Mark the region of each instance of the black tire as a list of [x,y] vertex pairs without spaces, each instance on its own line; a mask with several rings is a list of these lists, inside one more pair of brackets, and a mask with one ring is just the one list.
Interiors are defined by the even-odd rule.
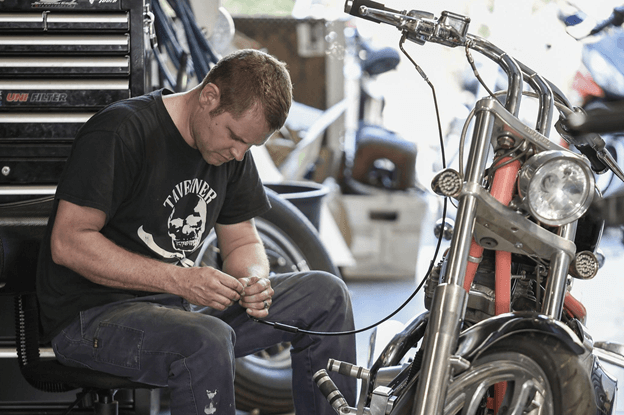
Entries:
[[342,277],[338,269],[333,262],[327,250],[322,242],[316,229],[303,213],[292,204],[280,196],[277,192],[265,187],[266,192],[273,208],[255,220],[261,224],[257,227],[262,230],[262,222],[280,231],[294,246],[298,247],[307,263],[298,265],[297,269],[302,270],[309,269],[326,271],[340,277]]
[[[591,376],[592,360],[589,354],[578,355],[572,351],[562,342],[553,336],[535,332],[525,332],[520,335],[513,335],[503,339],[486,350],[474,361],[469,369],[457,376],[449,386],[446,402],[445,415],[460,413],[468,415],[489,413],[483,408],[488,392],[496,382],[507,381],[507,390],[501,406],[502,413],[517,413],[527,413],[531,404],[535,402],[541,402],[541,415],[582,415],[598,413]],[[524,386],[526,395],[520,395]],[[503,406],[507,406],[506,410],[502,411]]]
[[[268,212],[255,219],[257,229],[264,243],[270,263],[272,273],[282,273],[295,271],[320,270],[329,272],[340,277],[339,270],[332,261],[314,226],[295,206],[270,189],[265,188],[272,207]],[[257,408],[263,414],[294,412],[292,397],[292,373],[290,361],[290,344],[285,343],[255,354],[237,359],[236,366],[235,388],[237,409],[249,412]],[[217,258],[216,249],[207,249],[201,254],[204,265],[218,266],[219,262]],[[212,241],[209,245],[216,246],[216,241]]]

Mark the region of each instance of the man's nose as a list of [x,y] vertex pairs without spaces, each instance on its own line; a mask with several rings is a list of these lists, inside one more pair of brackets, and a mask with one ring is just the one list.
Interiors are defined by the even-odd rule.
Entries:
[[231,152],[233,157],[238,161],[242,161],[246,152],[249,148],[250,147],[245,144],[241,143],[237,143],[232,147]]

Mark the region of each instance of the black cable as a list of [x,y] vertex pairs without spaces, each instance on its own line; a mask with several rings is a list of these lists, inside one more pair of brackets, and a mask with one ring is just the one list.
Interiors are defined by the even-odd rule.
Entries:
[[180,20],[182,24],[191,56],[191,61],[193,65],[196,77],[200,81],[204,78],[212,66],[217,62],[219,58],[209,45],[197,23],[191,6],[188,0],[168,0],[168,2]]
[[[443,238],[443,232],[440,232],[437,242],[433,257],[425,276],[411,295],[394,311],[384,318],[375,323],[363,328],[353,330],[337,332],[321,332],[302,329],[297,327],[277,322],[262,320],[248,315],[249,318],[258,323],[271,326],[275,329],[281,330],[293,333],[301,333],[310,335],[327,336],[337,336],[357,334],[371,329],[383,323],[393,317],[405,307],[416,295],[421,289],[425,282],[427,281],[436,262]],[[405,50],[403,44],[406,38],[405,33],[401,39],[399,44],[399,48],[412,63],[425,81],[431,87],[435,107],[440,143],[443,168],[446,168],[446,161],[444,143],[442,133],[441,122],[435,88],[424,72],[415,62]],[[448,198],[444,197],[442,218],[446,220],[447,204]]]
[[491,89],[487,85],[480,75],[478,71],[474,60],[470,52],[470,46],[472,41],[468,40],[465,46],[465,53],[468,61],[472,69],[474,74],[478,81],[484,88],[488,94],[498,102],[500,103],[500,101]]
[[[387,316],[379,321],[364,328],[346,331],[336,332],[321,332],[302,329],[297,327],[277,322],[262,320],[248,315],[249,318],[258,323],[271,326],[275,329],[295,333],[301,333],[310,335],[327,336],[337,336],[357,334],[371,329],[383,323],[393,317],[405,307],[415,296],[420,290],[429,277],[435,263],[442,241],[442,232],[438,238],[435,252],[425,276],[414,291],[397,309]],[[446,216],[447,200],[445,197],[443,209],[443,215]]]

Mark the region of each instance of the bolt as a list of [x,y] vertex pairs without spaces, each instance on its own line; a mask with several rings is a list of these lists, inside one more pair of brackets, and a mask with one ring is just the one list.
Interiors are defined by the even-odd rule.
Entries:
[[485,237],[480,240],[480,244],[486,248],[493,248],[497,246],[498,244],[498,242],[493,238],[489,237]]
[[507,149],[512,148],[515,144],[515,139],[512,137],[507,135],[503,135],[497,138],[497,140],[499,147]]

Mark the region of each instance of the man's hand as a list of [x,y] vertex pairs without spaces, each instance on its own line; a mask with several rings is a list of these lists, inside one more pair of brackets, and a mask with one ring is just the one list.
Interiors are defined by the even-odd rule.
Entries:
[[183,278],[178,281],[180,288],[179,294],[193,304],[207,306],[221,311],[239,301],[244,293],[245,287],[243,283],[235,278],[212,267],[193,267],[184,269],[185,273]]
[[272,298],[274,291],[268,278],[250,277],[238,279],[245,286],[244,293],[240,299],[239,304],[246,309],[247,313],[253,317],[260,318],[268,316],[270,307],[272,303]]

